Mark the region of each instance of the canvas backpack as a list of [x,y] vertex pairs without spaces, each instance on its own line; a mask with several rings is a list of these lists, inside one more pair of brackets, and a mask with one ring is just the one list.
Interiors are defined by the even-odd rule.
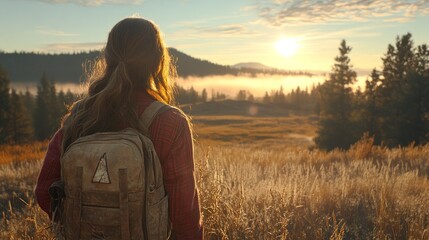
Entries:
[[102,132],[79,138],[69,146],[61,158],[61,174],[65,197],[62,201],[58,220],[61,238],[68,239],[167,239],[170,233],[168,213],[168,199],[164,189],[161,165],[149,136],[149,127],[156,115],[172,107],[156,101],[144,111],[141,117],[144,129],[143,134],[131,128],[116,132]]

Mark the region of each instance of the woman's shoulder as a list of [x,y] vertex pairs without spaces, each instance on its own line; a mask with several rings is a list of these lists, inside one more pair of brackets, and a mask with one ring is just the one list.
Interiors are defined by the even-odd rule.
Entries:
[[172,115],[172,118],[182,119],[187,120],[189,120],[189,116],[183,112],[184,111],[177,106],[171,105],[167,105],[167,110],[165,111],[167,114],[168,115]]
[[[176,106],[164,104],[157,103],[163,107],[160,113],[155,117],[162,121],[171,122],[187,122],[189,119],[187,115],[179,108]],[[138,94],[139,108],[139,114],[141,115],[155,103],[157,102],[156,98],[155,100],[150,94],[143,92]]]
[[168,105],[168,107],[157,116],[154,120],[154,121],[158,122],[158,124],[168,127],[172,127],[183,128],[187,126],[188,126],[190,119],[181,109],[175,106]]
[[172,146],[170,145],[180,140],[177,139],[187,139],[192,136],[187,116],[179,109],[174,107],[166,110],[158,114],[150,125],[149,130],[151,137],[151,139],[156,147],[161,148],[156,150],[163,152],[162,148],[168,149]]

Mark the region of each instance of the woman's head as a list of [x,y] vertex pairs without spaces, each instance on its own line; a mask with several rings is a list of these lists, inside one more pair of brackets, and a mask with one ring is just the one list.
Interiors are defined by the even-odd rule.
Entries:
[[117,23],[109,33],[107,43],[101,58],[97,61],[90,73],[89,78],[88,94],[80,101],[79,106],[73,115],[66,115],[63,121],[63,151],[72,142],[79,137],[102,131],[110,131],[115,130],[120,126],[128,126],[141,129],[139,117],[136,111],[135,95],[136,91],[145,91],[159,101],[169,103],[173,103],[173,84],[172,79],[175,75],[174,68],[170,61],[169,54],[158,28],[153,22],[140,18],[126,18]]
[[[171,64],[169,54],[158,28],[153,22],[142,18],[126,18],[116,24],[109,33],[107,43],[103,53],[103,58],[104,64],[97,64],[92,79],[93,82],[99,80],[102,75],[118,81],[129,81],[134,89],[144,89],[150,94],[158,100],[167,103],[173,102],[172,89],[172,79],[175,73],[174,68]],[[90,83],[89,94],[98,91]],[[111,81],[112,86],[116,81]],[[130,79],[119,79],[126,77]],[[119,75],[118,79],[114,78]]]

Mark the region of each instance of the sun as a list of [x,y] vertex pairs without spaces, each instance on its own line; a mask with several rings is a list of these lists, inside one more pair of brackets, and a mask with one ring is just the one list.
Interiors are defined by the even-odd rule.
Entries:
[[297,39],[293,38],[281,38],[281,39],[277,41],[276,46],[278,53],[285,57],[290,57],[294,55],[295,55],[299,48],[299,44]]

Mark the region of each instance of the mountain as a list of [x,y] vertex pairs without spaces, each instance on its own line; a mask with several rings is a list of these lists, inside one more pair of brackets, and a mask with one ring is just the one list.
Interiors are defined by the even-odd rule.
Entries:
[[242,69],[243,68],[257,69],[266,70],[271,70],[275,68],[271,67],[270,67],[260,63],[256,62],[246,62],[242,63],[239,63],[231,66],[234,68]]
[[63,82],[78,83],[83,76],[83,64],[88,60],[92,60],[98,57],[100,53],[93,51],[94,52],[66,54],[50,54],[28,53],[24,52],[16,53],[0,53],[0,65],[8,74],[12,82],[37,82],[45,72],[49,79],[58,82]]
[[[83,80],[85,76],[83,70],[89,61],[93,60],[100,56],[100,51],[93,51],[91,52],[86,52],[67,54],[48,54],[19,52],[10,53],[0,52],[0,65],[8,72],[9,76],[13,82],[31,82],[38,81],[45,72],[49,79],[59,82],[77,83]],[[212,63],[208,61],[195,58],[170,47],[169,51],[176,64],[178,75],[182,77],[195,76],[225,75],[227,74],[236,75],[242,71],[230,67]]]
[[222,65],[214,63],[204,60],[192,57],[174,48],[170,48],[169,51],[170,54],[175,61],[177,70],[179,76],[183,77],[196,76],[200,77],[218,75],[238,75],[241,71],[238,69],[233,68],[229,66]]
[[[85,80],[85,74],[84,69],[88,66],[89,62],[100,56],[100,52],[98,51],[64,54],[48,54],[28,52],[20,52],[8,53],[0,51],[0,65],[8,74],[12,82],[19,83],[37,82],[45,72],[49,79],[59,83],[78,83]],[[217,64],[206,60],[195,58],[173,48],[168,49],[176,66],[178,75],[185,78],[192,76],[200,77],[218,75],[236,75],[247,74],[253,76],[260,74],[300,75],[305,75],[308,73],[281,70],[244,67],[245,65],[239,68]],[[253,66],[258,65],[254,62]]]

